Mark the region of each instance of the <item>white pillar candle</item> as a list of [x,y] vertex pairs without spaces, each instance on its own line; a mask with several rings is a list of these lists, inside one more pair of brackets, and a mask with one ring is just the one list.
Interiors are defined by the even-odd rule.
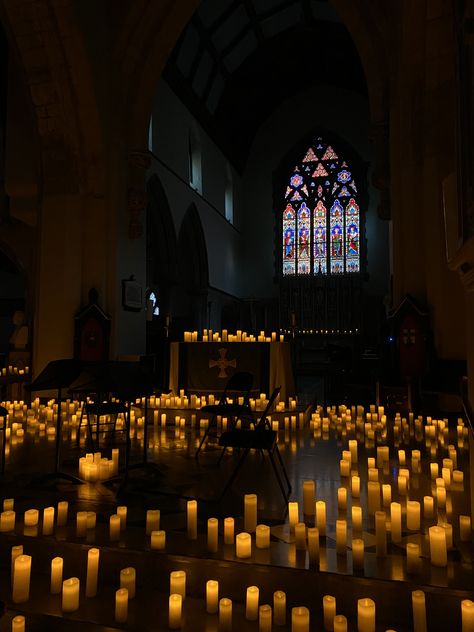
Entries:
[[436,495],[438,508],[445,508],[446,504],[446,488],[439,485],[436,489]]
[[24,512],[24,523],[25,527],[29,527],[36,526],[38,525],[39,517],[39,511],[36,509],[30,509]]
[[118,541],[120,538],[120,528],[121,522],[120,517],[116,514],[110,516],[109,523],[109,535],[110,541]]
[[425,599],[425,593],[420,590],[412,591],[412,598],[413,620],[413,632],[427,632],[426,610]]
[[293,607],[292,610],[291,628],[291,632],[309,632],[310,620],[310,616],[309,609],[305,607]]
[[256,530],[256,548],[265,549],[269,548],[270,544],[270,527],[266,525],[260,524],[262,525],[257,525]]
[[407,573],[415,573],[418,571],[420,556],[420,547],[418,543],[408,542],[406,546],[407,566]]
[[319,532],[318,528],[308,528],[307,532],[308,544],[308,548],[309,562],[312,564],[318,563],[319,559]]
[[256,586],[251,586],[247,588],[246,597],[246,620],[258,620],[259,595],[259,588]]
[[241,558],[251,558],[251,538],[250,533],[242,532],[236,535],[235,543],[236,547],[236,557]]
[[286,596],[285,592],[281,591],[275,591],[273,597],[274,623],[278,626],[284,626],[286,623]]
[[438,476],[439,472],[439,468],[438,463],[434,462],[431,462],[430,465],[430,475],[432,480],[434,480],[439,477]]
[[264,604],[259,607],[259,632],[272,632],[272,607],[268,604]]
[[346,520],[336,520],[336,551],[337,555],[346,555],[347,537],[347,525]]
[[329,595],[325,595],[323,598],[323,608],[324,626],[324,630],[332,632],[334,628],[334,618],[336,615],[336,597]]
[[447,549],[445,528],[438,526],[433,526],[429,528],[430,554],[431,562],[434,566],[443,567],[447,566]]
[[43,535],[52,535],[54,527],[54,523],[55,509],[54,507],[48,507],[43,510]]
[[347,624],[347,618],[343,615],[336,615],[334,619],[334,626],[333,628],[334,632],[347,632],[348,629]]
[[386,523],[386,515],[385,511],[375,511],[375,522],[376,544],[376,557],[385,557],[387,553]]
[[59,501],[57,507],[57,525],[60,526],[64,526],[67,524],[68,514],[68,502],[66,501]]
[[392,501],[392,492],[391,485],[389,484],[383,484],[382,487],[382,498],[383,506],[385,507],[389,507]]
[[357,538],[352,540],[352,548],[353,568],[359,570],[364,568],[364,540]]
[[119,516],[120,520],[120,530],[123,531],[126,529],[127,511],[127,507],[125,506],[118,506],[117,509],[117,515]]
[[87,511],[78,511],[76,514],[76,536],[79,538],[86,536],[87,528]]
[[73,612],[79,609],[79,603],[80,581],[77,577],[73,577],[63,581],[62,598],[62,608],[63,612]]
[[378,469],[374,467],[375,468],[368,468],[368,480],[371,481],[378,482],[379,478],[379,473]]
[[148,509],[146,515],[146,534],[149,535],[154,531],[160,531],[160,509]]
[[0,514],[0,532],[9,532],[14,530],[15,526],[15,521],[16,515],[15,511],[10,510],[4,511]]
[[97,548],[91,548],[88,552],[87,570],[86,587],[86,597],[95,597],[97,594],[98,572],[99,568],[99,564],[100,550]]
[[119,588],[115,594],[115,621],[118,623],[126,623],[128,616],[128,605],[129,597],[127,588]]
[[208,551],[215,553],[218,551],[218,518],[209,518],[207,524],[207,543]]
[[357,506],[352,506],[351,512],[352,520],[352,528],[353,532],[361,533],[362,529],[362,508]]
[[343,477],[349,477],[350,475],[350,466],[351,466],[350,462],[344,459],[340,459],[340,476]]
[[219,601],[219,630],[225,632],[229,632],[232,628],[232,601],[227,598],[221,598]]
[[13,582],[12,599],[13,603],[23,603],[29,600],[30,582],[32,557],[28,555],[20,555],[14,560]]
[[12,620],[11,632],[25,632],[25,617],[22,615],[16,615]]
[[314,515],[315,511],[315,484],[314,480],[303,480],[303,513],[309,516]]
[[471,540],[471,517],[466,515],[459,515],[459,522],[460,540],[464,542]]
[[423,499],[423,503],[424,519],[429,519],[433,518],[434,514],[434,498],[431,496],[424,496]]
[[293,533],[296,525],[299,521],[299,509],[298,502],[288,502],[288,509],[289,525],[291,533]]
[[224,518],[224,544],[228,545],[230,544],[234,545],[234,518],[230,517]]
[[368,481],[367,485],[368,491],[368,496],[367,494],[368,502],[368,511],[369,515],[375,515],[376,512],[380,510],[380,483],[373,481]]
[[360,477],[355,475],[356,476],[352,476],[351,481],[351,490],[352,496],[357,499],[360,495]]
[[321,536],[326,536],[326,505],[325,501],[316,501],[316,525],[318,529]]
[[358,632],[375,632],[376,610],[375,602],[371,599],[367,598],[358,599],[358,615],[357,619],[358,625]]
[[466,599],[461,601],[461,608],[462,628],[462,632],[474,632],[474,602]]
[[358,445],[357,440],[349,440],[349,448],[351,455],[351,459],[352,463],[357,464],[358,462]]
[[407,500],[407,530],[420,530],[420,503],[417,501],[413,501]]
[[343,487],[339,487],[337,491],[338,497],[338,508],[341,510],[345,510],[347,507],[347,489]]
[[391,536],[392,542],[398,543],[401,541],[402,533],[402,529],[401,522],[402,518],[401,507],[400,503],[392,502],[391,505]]
[[214,614],[218,612],[218,605],[219,585],[217,580],[208,580],[206,583],[206,611],[210,614]]
[[170,572],[170,594],[177,594],[181,595],[184,601],[186,594],[186,572],[182,570],[178,570]]
[[244,499],[244,530],[249,533],[254,533],[257,525],[257,494],[245,494]]
[[197,500],[191,500],[187,502],[187,530],[188,538],[193,540],[197,539]]
[[172,593],[169,598],[169,629],[178,629],[181,627],[182,611],[182,597],[180,594],[176,594]]
[[151,531],[151,548],[158,550],[164,550],[166,546],[166,531],[162,530]]
[[60,594],[62,589],[63,575],[63,557],[56,557],[51,560],[51,567],[50,590],[51,594]]

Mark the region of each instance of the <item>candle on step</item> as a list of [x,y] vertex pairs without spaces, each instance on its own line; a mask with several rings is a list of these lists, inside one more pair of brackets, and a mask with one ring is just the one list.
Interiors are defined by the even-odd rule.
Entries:
[[251,557],[251,538],[250,533],[242,532],[236,535],[236,557],[241,558],[247,558]]
[[407,530],[420,530],[420,503],[417,501],[413,501],[407,500]]
[[344,459],[340,459],[340,476],[343,477],[349,477],[350,475],[350,462]]
[[314,480],[304,480],[303,485],[303,513],[310,516],[315,514],[315,484]]
[[229,544],[234,544],[234,518],[230,517],[224,518],[224,544],[228,545]]
[[256,530],[256,548],[265,549],[269,548],[270,544],[270,527],[266,525],[260,524],[262,525],[257,525]]
[[14,509],[14,499],[12,498],[8,498],[10,499],[4,499],[3,504],[3,511],[13,511]]
[[206,583],[206,611],[210,614],[214,614],[218,612],[218,603],[219,585],[217,580],[208,580]]
[[412,598],[413,620],[413,632],[427,632],[426,610],[425,599],[425,593],[420,590],[412,591]]
[[333,627],[334,632],[347,632],[348,629],[347,624],[347,618],[343,615],[336,615],[334,618],[334,629]]
[[158,550],[164,550],[166,546],[166,531],[162,530],[151,531],[151,548]]
[[352,476],[351,481],[351,488],[352,496],[357,499],[360,495],[360,477],[355,475],[356,476]]
[[367,485],[368,493],[367,497],[368,499],[368,511],[369,515],[373,515],[380,510],[380,483],[373,481],[368,481]]
[[16,515],[15,511],[3,511],[0,515],[0,532],[9,532],[14,530],[15,526],[15,521]]
[[306,550],[306,526],[304,522],[295,524],[295,545],[297,550]]
[[197,539],[197,500],[191,500],[187,502],[187,530],[188,538],[193,540]]
[[279,590],[274,592],[273,599],[274,621],[275,625],[280,626],[284,626],[286,623],[286,596],[285,592]]
[[343,487],[339,487],[337,491],[338,495],[338,508],[341,510],[345,510],[347,507],[347,489]]
[[11,632],[25,632],[25,617],[22,615],[16,615],[12,620]]
[[391,485],[389,484],[383,484],[382,487],[382,492],[383,506],[385,507],[389,507],[391,502],[392,502],[392,494]]
[[43,510],[43,535],[50,535],[53,533],[54,523],[54,519],[55,511],[54,507],[48,507]]
[[79,609],[79,601],[80,581],[77,577],[73,577],[63,581],[62,600],[62,608],[63,612],[73,612]]
[[232,601],[227,598],[221,598],[219,601],[219,630],[225,632],[229,632],[232,628]]
[[352,540],[352,548],[353,568],[359,570],[364,568],[364,542],[361,538],[357,538]]
[[118,506],[117,509],[117,515],[119,516],[120,520],[120,530],[123,531],[126,529],[127,511],[127,507],[125,506]]
[[319,535],[324,536],[326,535],[326,505],[325,501],[316,501],[316,525],[319,531]]
[[257,494],[245,494],[244,499],[244,530],[249,533],[254,533],[257,525]]
[[461,608],[462,628],[462,632],[474,632],[474,601],[468,600],[461,600]]
[[351,512],[352,518],[352,528],[353,532],[361,533],[362,529],[362,508],[357,506],[352,506]]
[[402,533],[401,521],[402,519],[401,507],[400,503],[392,502],[391,505],[391,536],[392,542],[398,543],[401,541]]
[[246,597],[246,620],[258,620],[259,595],[259,588],[256,586],[251,586],[247,588]]
[[186,572],[182,570],[177,570],[170,573],[170,594],[180,594],[184,601],[186,594]]
[[24,512],[24,523],[25,527],[29,527],[36,526],[38,525],[39,517],[39,511],[36,509],[30,509]]
[[292,607],[292,613],[291,632],[309,632],[310,618],[310,614],[308,608],[304,607]]
[[290,532],[293,533],[296,525],[299,521],[299,511],[298,502],[288,502],[288,512]]
[[11,583],[13,586],[14,566],[16,558],[23,554],[23,545],[15,545],[17,546],[12,546],[11,551]]
[[13,582],[12,599],[13,603],[23,603],[29,600],[31,566],[32,558],[28,555],[20,555],[14,560]]
[[420,556],[420,548],[418,543],[408,542],[406,546],[407,566],[407,573],[415,573],[418,571]]
[[118,623],[126,623],[128,616],[128,603],[129,599],[128,590],[125,588],[120,588],[115,593],[116,597],[115,602],[115,621]]
[[95,597],[97,593],[98,572],[99,568],[99,564],[100,550],[97,548],[91,548],[88,552],[87,572],[86,585],[86,597]]
[[466,515],[459,515],[459,522],[460,540],[464,542],[471,540],[471,517]]
[[160,531],[160,509],[148,509],[146,515],[146,534],[149,535],[154,531]]
[[355,464],[359,463],[358,462],[358,445],[357,440],[349,440],[349,448],[351,455],[351,462]]
[[386,523],[386,515],[385,511],[375,511],[375,521],[376,543],[376,557],[385,557],[387,553]]
[[431,562],[434,566],[443,567],[447,566],[447,552],[446,533],[444,528],[439,526],[433,526],[429,528],[429,534],[430,552]]
[[[120,516],[115,514],[110,516],[109,523],[109,533],[110,541],[118,541],[120,538],[120,527],[121,523]],[[86,517],[87,520],[87,514]]]
[[346,555],[347,537],[347,525],[346,520],[336,520],[336,551],[337,555]]
[[60,526],[64,526],[67,524],[68,514],[68,502],[66,501],[59,501],[57,507],[57,525]]
[[431,496],[424,496],[423,500],[424,508],[424,520],[433,518],[434,514],[434,498]]
[[259,632],[272,632],[272,609],[270,605],[264,604],[259,607]]
[[358,623],[358,632],[375,632],[376,610],[375,602],[369,598],[365,598],[361,599],[358,599],[358,615],[357,619]]
[[169,598],[169,629],[178,629],[181,627],[182,611],[182,596],[179,594],[171,594]]
[[334,618],[336,615],[336,597],[329,595],[325,595],[323,598],[323,608],[324,626],[324,630],[332,632],[334,628]]
[[63,578],[63,557],[56,557],[51,560],[51,573],[50,590],[51,594],[59,594],[61,593]]
[[207,542],[208,550],[213,553],[216,553],[218,550],[218,518],[209,518],[207,525],[208,525]]
[[436,496],[437,500],[438,508],[445,508],[446,504],[446,488],[442,486],[438,486],[436,489]]
[[76,514],[76,535],[79,539],[79,537],[85,537],[87,529],[87,511],[78,511]]
[[318,528],[314,527],[315,528],[308,528],[307,532],[308,544],[308,551],[309,561],[312,565],[319,562],[319,532]]

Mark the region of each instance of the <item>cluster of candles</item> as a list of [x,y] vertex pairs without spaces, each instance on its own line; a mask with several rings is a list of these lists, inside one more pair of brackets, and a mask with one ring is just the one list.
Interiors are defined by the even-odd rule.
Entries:
[[[178,409],[193,409],[198,410],[207,405],[215,405],[218,401],[220,397],[213,394],[199,396],[192,393],[189,398],[185,393],[184,389],[180,389],[179,395],[166,394],[161,396],[156,396],[152,395],[149,399],[149,407],[154,409],[156,421],[158,419],[159,409],[177,408]],[[278,413],[288,410],[296,410],[298,402],[296,398],[290,397],[287,402],[283,401],[277,401],[274,411]],[[249,403],[252,410],[264,410],[268,402],[268,398],[266,393],[260,393],[259,398],[250,398]],[[135,405],[145,407],[145,398],[136,399]],[[238,397],[237,403],[242,405],[244,402],[244,397]],[[228,403],[233,403],[232,397],[227,399]]]
[[28,365],[23,368],[20,368],[16,366],[8,365],[7,367],[3,367],[1,370],[0,376],[2,377],[18,375],[28,375],[30,370]]
[[79,477],[88,482],[104,481],[118,474],[119,468],[119,449],[117,448],[112,449],[112,455],[111,459],[102,456],[101,452],[93,453],[88,453],[83,457],[79,457]]
[[300,329],[296,327],[293,329],[284,329],[280,330],[283,334],[287,334],[291,335],[293,332],[299,335],[343,335],[341,334],[348,335],[357,334],[359,330],[357,329],[351,330],[353,329]]
[[[257,335],[247,333],[246,331],[238,330],[233,334],[229,333],[228,330],[224,329],[220,331],[214,331],[211,329],[204,329],[202,333],[201,340],[203,342],[224,342],[228,343],[233,342],[261,342],[265,343],[276,342],[284,342],[284,334],[277,335],[277,333],[273,331],[269,335],[262,331]],[[198,331],[185,331],[183,337],[184,342],[199,342],[199,335]]]

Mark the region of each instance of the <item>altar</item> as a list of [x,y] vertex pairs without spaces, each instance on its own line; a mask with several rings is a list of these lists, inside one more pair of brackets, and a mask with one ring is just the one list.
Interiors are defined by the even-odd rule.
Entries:
[[172,393],[178,393],[182,388],[188,393],[220,393],[231,375],[237,372],[248,371],[254,375],[254,391],[269,393],[277,386],[281,386],[280,400],[285,400],[295,395],[295,390],[291,359],[290,343],[281,342],[222,342],[173,342],[170,346],[170,363],[169,386]]

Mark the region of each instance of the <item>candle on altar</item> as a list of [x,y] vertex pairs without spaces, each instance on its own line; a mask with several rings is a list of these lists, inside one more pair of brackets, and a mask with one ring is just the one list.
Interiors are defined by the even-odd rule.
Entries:
[[420,555],[420,547],[418,543],[408,542],[406,546],[407,568],[407,573],[415,573],[418,571]]
[[63,581],[62,598],[62,608],[63,612],[73,612],[79,609],[79,603],[80,581],[77,577],[73,577]]
[[257,525],[256,530],[256,548],[265,549],[269,548],[270,544],[270,527],[266,525],[260,524],[262,525]]
[[412,599],[413,621],[413,632],[427,632],[426,610],[425,597],[425,593],[420,590],[412,591]]
[[461,601],[461,610],[462,628],[462,632],[474,632],[474,601],[466,599]]
[[347,537],[347,525],[346,520],[336,520],[336,551],[337,555],[346,555]]
[[434,566],[443,567],[447,566],[447,552],[446,533],[444,528],[439,526],[433,526],[429,528],[429,534],[430,552],[431,562]]
[[351,477],[351,488],[352,496],[357,499],[360,495],[360,477],[356,475]]
[[193,540],[197,539],[197,500],[191,500],[187,502],[187,530],[188,538]]
[[316,525],[318,529],[321,536],[326,536],[326,505],[325,501],[316,501]]
[[66,501],[59,501],[57,507],[57,525],[60,526],[64,526],[67,524],[68,514],[68,502]]
[[149,509],[146,513],[146,534],[149,535],[154,531],[160,531],[160,509]]
[[236,557],[241,558],[247,558],[251,557],[251,534],[244,532],[240,532],[242,533],[237,534],[235,539],[236,551]]
[[244,499],[244,530],[249,533],[254,533],[257,525],[257,494],[245,494]]
[[343,615],[336,615],[334,618],[334,626],[333,628],[334,632],[347,632],[348,627],[347,626],[347,618]]
[[234,518],[228,517],[224,519],[224,544],[228,545],[230,544],[234,544]]
[[115,594],[115,621],[118,623],[126,623],[128,616],[128,606],[129,596],[127,588],[119,588]]
[[366,598],[358,599],[358,614],[357,618],[358,624],[358,632],[375,632],[376,608],[375,603],[372,599]]
[[259,607],[259,632],[271,632],[272,628],[272,607],[268,604],[264,604]]
[[87,529],[87,511],[78,511],[76,514],[76,535],[79,539],[79,537],[85,537]]
[[314,515],[315,511],[315,484],[314,480],[303,480],[303,514],[310,516]]
[[343,487],[339,487],[337,491],[338,497],[338,508],[341,510],[345,510],[347,507],[347,489]]
[[182,570],[178,570],[170,572],[170,594],[177,594],[181,595],[184,601],[186,594],[186,572]]
[[295,545],[297,550],[306,550],[306,526],[304,522],[295,524]]
[[324,630],[332,632],[334,628],[334,618],[336,615],[336,597],[329,595],[325,595],[323,598],[323,608],[324,626]]
[[158,550],[164,550],[166,546],[166,531],[162,530],[151,531],[151,548]]
[[36,526],[38,525],[39,517],[39,511],[36,509],[30,509],[24,512],[24,523],[25,527],[29,527]]
[[423,500],[424,512],[424,519],[429,519],[433,518],[434,512],[434,498],[431,496],[424,496]]
[[208,580],[206,583],[206,611],[210,614],[214,614],[218,612],[218,603],[219,585],[217,580]]
[[25,632],[25,617],[22,615],[16,615],[12,620],[11,632]]
[[459,515],[459,522],[460,540],[464,542],[471,540],[471,517],[466,515]]
[[391,485],[389,484],[383,484],[382,487],[382,498],[383,506],[385,507],[389,507],[392,501],[392,494]]
[[48,507],[43,510],[43,535],[50,535],[53,533],[54,525],[54,521],[55,511],[54,507]]
[[318,528],[314,527],[315,528],[308,528],[307,532],[308,544],[308,549],[309,561],[312,565],[319,561],[319,532]]
[[169,598],[169,629],[178,629],[181,627],[182,611],[182,597],[180,594],[176,594],[172,593]]
[[362,531],[362,508],[358,506],[352,506],[351,512],[352,522],[352,528],[353,532],[358,532],[358,533]]
[[210,552],[215,553],[218,551],[218,518],[209,518],[208,521],[207,545]]
[[[121,522],[120,517],[116,514],[110,515],[109,524],[109,535],[110,541],[118,541],[120,538],[120,526]],[[87,519],[87,511],[86,514],[86,521]]]
[[407,530],[420,530],[420,503],[417,501],[413,501],[407,500]]
[[6,532],[13,531],[15,527],[15,521],[16,515],[15,511],[10,510],[4,511],[0,514],[0,532]]
[[31,567],[32,558],[28,555],[19,554],[14,561],[13,581],[12,598],[13,603],[25,603],[29,598]]
[[97,593],[98,572],[99,568],[99,564],[100,550],[97,548],[91,548],[88,552],[87,570],[86,587],[86,597],[95,597]]
[[385,511],[375,511],[375,521],[376,543],[376,557],[385,557],[387,553],[386,523],[386,515]]
[[299,521],[299,509],[298,502],[288,502],[288,512],[290,532],[294,533],[295,526]]
[[391,536],[392,542],[398,543],[401,541],[402,533],[402,529],[401,525],[402,517],[401,507],[400,503],[392,502],[390,506],[391,508]]
[[352,540],[352,549],[353,569],[364,569],[364,542],[361,538],[357,538]]
[[251,586],[247,588],[246,597],[246,620],[258,620],[259,595],[259,588],[256,586]]
[[221,598],[219,601],[219,629],[225,632],[229,632],[232,628],[232,601],[227,598]]
[[286,596],[285,592],[279,590],[274,592],[273,599],[274,623],[278,626],[284,626],[286,623]]
[[310,620],[310,616],[309,609],[305,607],[293,607],[292,610],[291,632],[309,632]]

